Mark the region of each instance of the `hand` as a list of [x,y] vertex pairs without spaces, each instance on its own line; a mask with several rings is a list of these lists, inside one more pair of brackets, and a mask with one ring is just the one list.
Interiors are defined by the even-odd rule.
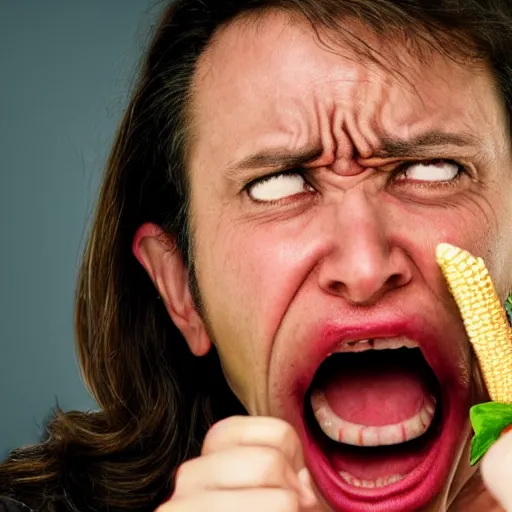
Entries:
[[512,512],[512,430],[501,437],[489,450],[482,461],[481,470],[483,481],[487,488],[504,509],[506,512]]
[[309,474],[305,468],[300,440],[292,427],[283,421],[273,418],[239,416],[226,419],[213,426],[206,436],[200,457],[186,462],[178,469],[174,493],[169,501],[158,508],[156,512],[197,512],[201,511],[216,512],[314,512],[319,510],[317,499],[309,481]]

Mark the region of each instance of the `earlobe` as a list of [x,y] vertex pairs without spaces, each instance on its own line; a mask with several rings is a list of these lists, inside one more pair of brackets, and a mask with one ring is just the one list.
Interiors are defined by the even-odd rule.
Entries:
[[211,343],[203,321],[197,309],[190,289],[189,278],[189,272],[184,263],[180,252],[171,236],[165,233],[161,228],[154,224],[147,223],[141,226],[135,234],[132,245],[133,254],[145,269],[160,294],[173,321],[185,338],[192,353],[198,356],[203,356],[211,349]]

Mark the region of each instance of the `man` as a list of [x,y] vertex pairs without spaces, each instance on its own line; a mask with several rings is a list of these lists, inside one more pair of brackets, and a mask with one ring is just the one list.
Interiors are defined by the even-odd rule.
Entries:
[[[144,326],[153,333],[145,344],[119,335],[100,353],[91,334],[81,350],[87,377],[105,410],[126,407],[130,439],[170,440],[172,463],[147,441],[129,478],[126,463],[121,487],[104,478],[95,502],[112,503],[119,490],[138,486],[127,509],[133,507],[141,489],[178,467],[172,496],[159,507],[159,512],[210,511],[464,511],[501,510],[468,463],[470,405],[487,400],[460,316],[434,260],[435,245],[446,241],[484,257],[503,301],[512,287],[511,200],[512,184],[507,71],[511,33],[512,7],[506,2],[439,3],[334,0],[178,2],[167,14],[153,45],[106,180],[81,285],[82,326],[115,321],[125,336]],[[162,368],[180,364],[163,354],[176,340],[157,345],[166,325],[140,313],[151,298],[144,287],[139,298],[129,264],[119,265],[127,239],[194,357],[218,354],[226,382],[248,415],[212,414],[225,419],[208,430],[198,457],[176,454],[179,446],[162,423],[137,423],[167,407],[169,421],[178,423],[186,399],[164,404]],[[85,307],[103,286],[102,307]],[[188,220],[176,229],[184,204]],[[201,412],[190,413],[192,431]],[[116,451],[121,461],[128,448]],[[149,478],[149,456],[155,457]]]
[[[417,510],[430,504],[430,510],[445,510],[471,474],[467,461],[468,407],[473,400],[484,401],[484,392],[473,384],[467,339],[432,256],[438,242],[449,241],[485,256],[505,295],[510,284],[510,268],[495,261],[503,249],[502,262],[511,262],[511,241],[488,227],[511,222],[510,197],[512,181],[507,116],[488,67],[481,62],[459,62],[425,45],[418,59],[417,41],[377,35],[357,20],[345,19],[342,28],[372,48],[366,57],[321,27],[319,36],[307,21],[273,10],[253,21],[241,20],[224,26],[199,62],[194,81],[191,113],[194,135],[187,163],[191,179],[195,266],[204,314],[196,314],[178,253],[169,254],[160,230],[143,226],[135,243],[137,256],[148,271],[194,354],[204,355],[214,343],[231,387],[251,416],[279,417],[290,423],[299,434],[319,498],[338,510]],[[297,481],[292,475],[301,469],[299,442],[281,460],[276,452],[287,436],[276,423],[242,419],[213,428],[201,458],[185,464],[178,476],[175,498],[160,510],[179,510],[190,500],[190,509],[241,510],[294,510]],[[369,59],[376,54],[389,65]]]

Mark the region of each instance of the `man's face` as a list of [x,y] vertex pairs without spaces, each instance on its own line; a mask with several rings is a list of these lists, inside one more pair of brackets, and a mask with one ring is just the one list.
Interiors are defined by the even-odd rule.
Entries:
[[255,25],[240,23],[225,28],[201,60],[196,78],[193,109],[195,135],[190,154],[190,163],[195,264],[207,321],[230,386],[251,415],[273,415],[289,421],[301,435],[309,468],[321,492],[333,510],[415,510],[429,504],[434,510],[470,476],[465,450],[469,436],[468,409],[472,402],[486,399],[483,388],[475,382],[472,359],[463,325],[434,260],[434,249],[441,241],[460,246],[485,259],[503,299],[510,288],[512,262],[510,237],[512,178],[509,143],[502,104],[488,70],[461,66],[437,54],[420,61],[398,45],[389,46],[359,27],[359,34],[395,64],[392,72],[367,60],[343,44],[322,47],[309,25],[274,15]]

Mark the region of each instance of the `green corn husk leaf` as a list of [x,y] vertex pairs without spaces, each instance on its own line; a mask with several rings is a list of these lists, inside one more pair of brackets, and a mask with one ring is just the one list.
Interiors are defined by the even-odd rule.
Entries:
[[487,403],[479,404],[472,407],[470,411],[470,419],[475,435],[472,440],[471,445],[471,450],[470,463],[472,466],[478,463],[488,450],[499,438],[504,429],[512,424],[512,403],[489,402]]

